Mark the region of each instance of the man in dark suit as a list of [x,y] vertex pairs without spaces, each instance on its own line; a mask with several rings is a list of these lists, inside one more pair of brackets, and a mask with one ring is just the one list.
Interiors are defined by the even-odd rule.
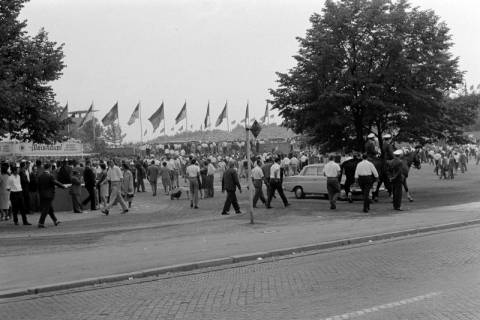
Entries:
[[400,158],[403,154],[402,150],[397,150],[393,153],[395,159],[388,161],[389,168],[388,173],[388,177],[390,181],[392,186],[393,196],[393,207],[395,210],[402,211],[401,206],[402,199],[402,195],[403,179],[404,179],[403,172],[403,163]]
[[156,167],[155,160],[153,160],[152,159],[151,164],[147,169],[147,178],[151,185],[152,191],[152,195],[155,196],[156,196],[157,190],[157,181],[159,174],[159,169],[157,165]]
[[92,211],[97,210],[96,206],[95,193],[96,176],[91,166],[91,163],[88,159],[86,162],[86,167],[84,170],[83,175],[85,187],[88,193],[88,197],[82,202],[82,206],[86,206],[87,203],[90,202]]
[[38,228],[45,228],[45,224],[44,226],[46,216],[49,215],[56,227],[60,223],[54,214],[52,203],[54,199],[55,195],[55,185],[65,189],[66,187],[62,184],[55,180],[50,172],[50,163],[47,162],[44,166],[44,170],[42,174],[38,177],[38,182],[39,192],[41,211],[41,215],[38,224]]
[[228,165],[229,167],[225,172],[223,176],[222,183],[222,192],[227,191],[227,196],[222,213],[222,215],[228,215],[228,213],[232,204],[236,213],[239,214],[241,213],[240,209],[236,195],[237,186],[241,194],[242,191],[237,172],[234,167],[235,167],[235,162],[231,160]]

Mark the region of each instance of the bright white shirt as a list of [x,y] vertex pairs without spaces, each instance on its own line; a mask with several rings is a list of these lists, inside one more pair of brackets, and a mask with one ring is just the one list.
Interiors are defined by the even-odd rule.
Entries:
[[7,184],[7,189],[10,189],[11,192],[17,192],[22,191],[20,176],[17,174],[16,176],[12,174],[8,179]]
[[309,158],[304,155],[302,155],[300,159],[302,163],[303,162],[306,162],[308,159]]
[[113,167],[108,169],[107,174],[107,180],[111,181],[112,182],[118,182],[122,180],[123,178],[123,174],[121,170],[118,166],[114,165]]
[[295,166],[296,164],[297,166],[299,162],[297,158],[296,157],[292,157],[290,160],[290,165]]
[[214,175],[215,171],[216,171],[215,166],[211,163],[210,163],[207,168],[207,175]]
[[333,161],[329,161],[324,167],[323,171],[324,175],[328,178],[333,178],[338,177],[341,170],[340,166],[335,162]]
[[191,163],[186,169],[186,173],[188,177],[193,178],[197,177],[200,173],[200,168],[196,165],[192,165]]
[[378,178],[378,173],[375,167],[371,162],[367,160],[364,160],[357,164],[357,165],[355,173],[355,179],[356,179],[360,176],[370,176],[373,174],[375,178]]
[[252,178],[256,180],[261,179],[263,179],[264,175],[262,169],[257,165],[252,171]]
[[281,168],[279,164],[277,163],[275,163],[271,166],[270,171],[270,178],[273,179],[275,178],[280,179],[280,170]]
[[289,166],[290,164],[290,159],[287,157],[285,157],[282,161],[282,165],[285,166]]

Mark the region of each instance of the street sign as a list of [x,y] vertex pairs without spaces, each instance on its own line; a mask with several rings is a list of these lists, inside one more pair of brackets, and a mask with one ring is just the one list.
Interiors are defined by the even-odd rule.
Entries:
[[256,139],[258,137],[259,133],[260,133],[262,128],[260,124],[255,120],[251,126],[250,130]]

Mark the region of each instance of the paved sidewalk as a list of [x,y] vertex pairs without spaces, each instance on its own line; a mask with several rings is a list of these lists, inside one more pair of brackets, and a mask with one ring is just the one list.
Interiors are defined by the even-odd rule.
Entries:
[[[7,244],[0,247],[0,294],[12,291],[58,283],[174,265],[229,257],[256,252],[265,252],[287,248],[298,247],[341,239],[358,237],[451,223],[480,219],[480,201],[461,205],[445,206],[428,209],[403,211],[399,213],[389,210],[382,214],[366,215],[352,211],[337,212],[335,217],[330,216],[328,211],[307,214],[303,216],[286,214],[283,208],[256,215],[256,225],[249,225],[247,214],[222,217],[217,214],[206,213],[193,218],[190,210],[188,219],[167,221],[158,223],[147,223],[150,216],[148,212],[134,218],[141,222],[134,225],[118,225],[91,230],[68,230],[64,233],[52,227],[50,231],[25,235],[19,232],[1,234],[0,243]],[[80,217],[72,217],[97,224],[99,220],[110,219],[95,213],[87,213]],[[164,203],[161,208],[168,211],[176,208]],[[114,213],[115,219],[121,219],[125,216]],[[174,215],[186,210],[182,205]],[[142,216],[146,219],[143,223]]]

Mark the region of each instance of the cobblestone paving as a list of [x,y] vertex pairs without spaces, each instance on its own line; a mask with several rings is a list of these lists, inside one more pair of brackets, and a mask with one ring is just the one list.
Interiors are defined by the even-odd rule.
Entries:
[[21,319],[187,319],[317,319],[321,320],[362,319],[480,319],[480,279],[478,270],[480,266],[480,227],[472,227],[445,232],[406,238],[341,249],[290,256],[279,259],[270,259],[213,269],[206,269],[191,273],[175,274],[102,286],[93,287],[20,298],[0,300],[0,318],[12,320]]

